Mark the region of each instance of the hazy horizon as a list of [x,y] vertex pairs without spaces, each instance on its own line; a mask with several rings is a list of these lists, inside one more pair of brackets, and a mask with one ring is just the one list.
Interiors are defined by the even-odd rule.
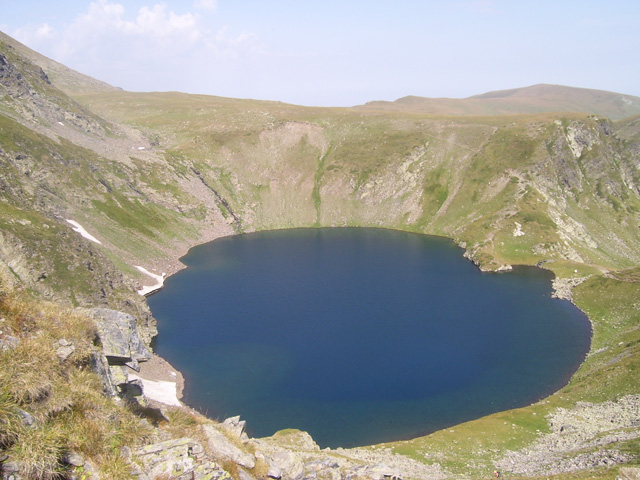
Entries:
[[129,91],[178,91],[230,97],[269,100],[312,106],[352,106],[376,100],[394,100],[407,96],[463,98],[491,91],[523,87],[543,83],[602,90],[639,96],[637,56],[640,51],[640,38],[633,23],[640,15],[640,3],[620,1],[605,2],[509,2],[501,0],[362,2],[297,2],[286,0],[274,2],[210,0],[180,1],[133,0],[125,3],[108,0],[73,0],[60,5],[41,0],[16,3],[0,0],[3,11],[0,29],[35,50],[74,69]]

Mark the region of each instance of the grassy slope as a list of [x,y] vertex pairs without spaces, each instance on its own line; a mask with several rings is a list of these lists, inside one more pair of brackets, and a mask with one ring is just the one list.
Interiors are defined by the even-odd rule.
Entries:
[[[633,266],[640,258],[636,249],[639,199],[633,185],[639,184],[633,158],[620,157],[621,142],[608,133],[609,123],[583,115],[563,116],[561,122],[553,115],[472,118],[363,114],[348,110],[312,109],[265,102],[240,101],[176,94],[137,94],[123,92],[91,96],[82,100],[108,117],[153,131],[169,152],[170,167],[186,173],[194,166],[243,221],[244,230],[293,226],[338,225],[382,226],[448,236],[466,244],[478,262],[492,268],[503,263],[534,264],[541,260],[566,260],[612,268]],[[513,237],[517,221],[526,235]],[[578,159],[570,148],[582,148]]]
[[[110,295],[130,297],[131,286],[120,281],[112,261],[122,270],[151,256],[164,257],[173,236],[190,235],[184,220],[177,220],[176,212],[151,202],[132,187],[138,180],[140,173],[126,165],[107,161],[91,151],[63,140],[56,142],[0,115],[0,144],[2,148],[0,163],[3,172],[2,185],[1,221],[8,243],[22,244],[27,250],[13,253],[14,260],[27,262],[32,266],[17,274],[28,285],[38,290],[57,292],[72,299],[73,304],[88,305],[95,302],[95,290],[104,287],[110,290]],[[71,231],[64,219],[75,219],[110,247],[104,250],[84,240]],[[89,268],[69,268],[69,262],[81,264]],[[103,285],[105,278],[110,281],[110,287]]]
[[10,37],[4,33],[0,31],[0,43],[10,47],[16,54],[43,69],[51,79],[54,84],[63,91],[68,94],[76,93],[102,91],[111,91],[117,89],[103,82],[79,73],[34,51]]
[[[134,449],[161,439],[188,437],[207,442],[197,427],[213,423],[201,415],[181,408],[170,407],[163,410],[164,420],[159,420],[153,409],[145,409],[124,401],[116,401],[104,395],[102,381],[92,370],[93,357],[99,350],[94,320],[80,312],[32,297],[8,286],[7,278],[0,272],[0,318],[3,346],[0,350],[0,451],[4,462],[7,454],[13,463],[20,462],[19,478],[75,478],[82,479],[95,478],[86,465],[78,467],[61,460],[70,453],[80,456],[105,478],[119,480],[138,478],[132,471],[132,461],[122,454],[121,448]],[[63,344],[68,353],[60,358],[59,351]],[[3,475],[13,478],[11,473],[3,469]]]
[[[100,235],[106,246],[89,255],[132,275],[132,262],[144,259],[162,264],[187,246],[202,241],[201,228],[213,229],[212,236],[238,231],[303,226],[363,225],[388,227],[447,236],[466,245],[474,261],[489,269],[508,263],[536,264],[541,261],[563,278],[638,265],[638,214],[637,127],[632,120],[614,125],[582,114],[465,118],[422,115],[365,113],[346,109],[303,108],[283,104],[175,94],[138,94],[112,90],[88,94],[78,87],[73,98],[111,122],[129,124],[144,132],[155,151],[155,158],[135,155],[106,157],[64,141],[53,141],[3,116],[1,144],[3,169],[11,177],[2,190],[2,230],[15,238],[5,245],[30,249],[16,256],[25,261],[35,251],[46,265],[54,251],[61,258],[43,269],[48,275],[33,281],[54,283],[51,288],[71,288],[87,269],[78,266],[87,256],[87,245],[62,228],[61,215],[71,215]],[[617,280],[598,275],[578,287],[575,300],[594,322],[593,351],[609,348],[589,358],[567,388],[537,406],[494,415],[456,428],[454,433],[442,432],[393,447],[425,462],[424,449],[438,451],[437,460],[454,473],[482,477],[500,452],[527,444],[547,428],[543,416],[558,406],[570,406],[583,399],[598,401],[637,391],[635,338],[638,319],[636,276],[626,270]],[[95,289],[89,279],[77,282],[88,298]],[[517,221],[525,235],[514,236]],[[72,275],[64,274],[67,267],[79,269]],[[610,133],[617,127],[621,140]]]
[[[95,325],[87,318],[53,304],[41,301],[35,302],[24,295],[7,289],[5,280],[0,275],[0,313],[4,335],[15,339],[15,348],[3,348],[0,353],[0,443],[3,452],[23,464],[22,478],[50,478],[56,474],[70,473],[58,462],[65,452],[74,451],[89,459],[109,478],[128,478],[128,467],[120,457],[119,450],[123,445],[134,446],[151,433],[150,425],[138,417],[125,405],[116,403],[102,394],[102,385],[97,375],[87,369],[94,346]],[[59,360],[56,353],[61,338],[75,349],[64,361]],[[22,421],[26,411],[31,417],[31,426]]]

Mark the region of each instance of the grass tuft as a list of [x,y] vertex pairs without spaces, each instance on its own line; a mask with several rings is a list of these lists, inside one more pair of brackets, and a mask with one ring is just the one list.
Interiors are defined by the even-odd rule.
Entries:
[[[101,380],[88,367],[88,357],[95,348],[95,325],[91,319],[55,305],[32,300],[24,293],[11,290],[0,278],[0,314],[3,339],[12,338],[0,351],[0,447],[12,462],[18,465],[23,478],[59,478],[65,474],[63,457],[66,452],[77,452],[102,472],[105,478],[131,478],[126,462],[118,454],[122,445],[137,446],[149,438],[152,429],[148,422],[138,416],[124,404],[117,403],[102,394]],[[58,357],[58,348],[71,344],[75,350],[66,358]]]
[[13,461],[17,461],[20,465],[20,472],[24,478],[56,478],[62,474],[62,464],[61,460],[64,453],[64,440],[60,425],[53,423],[47,423],[33,428],[26,428],[21,431],[12,445],[5,451]]

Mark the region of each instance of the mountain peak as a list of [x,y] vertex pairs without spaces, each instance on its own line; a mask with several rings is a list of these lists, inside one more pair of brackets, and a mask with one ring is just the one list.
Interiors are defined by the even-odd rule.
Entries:
[[462,99],[446,98],[433,98],[414,96],[403,97],[393,102],[371,102],[358,108],[433,114],[460,115],[489,115],[522,114],[553,112],[574,112],[595,114],[616,120],[640,114],[640,97],[599,90],[549,84],[537,84],[531,86],[511,89],[492,91]]

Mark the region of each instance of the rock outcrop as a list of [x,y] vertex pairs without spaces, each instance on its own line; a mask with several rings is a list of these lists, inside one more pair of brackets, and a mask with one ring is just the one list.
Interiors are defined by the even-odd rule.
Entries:
[[230,461],[244,468],[251,469],[255,468],[255,457],[243,451],[235,445],[217,428],[212,425],[202,425],[204,435],[207,439],[207,443],[209,450],[213,456],[221,462]]
[[111,365],[125,365],[139,372],[138,362],[150,360],[152,354],[142,340],[138,328],[137,320],[129,314],[113,310],[101,308],[89,309],[89,315],[96,320],[98,335],[102,347],[102,351]]
[[496,465],[504,471],[526,476],[549,476],[606,466],[614,466],[634,459],[634,454],[623,451],[616,446],[621,442],[640,438],[640,395],[628,395],[615,402],[606,402],[598,404],[581,402],[573,409],[558,408],[549,418],[551,432],[540,436],[536,441],[521,450],[506,452]]
[[88,315],[96,321],[98,338],[101,346],[100,351],[94,354],[92,364],[94,371],[99,374],[103,382],[104,391],[109,395],[122,397],[139,403],[144,406],[148,404],[143,392],[143,385],[140,378],[131,374],[140,370],[138,362],[143,362],[152,358],[152,354],[142,340],[139,334],[136,319],[131,315],[113,310],[101,308],[87,310]]
[[185,438],[174,439],[149,445],[136,449],[131,460],[131,473],[140,480],[150,480],[160,478],[168,478],[176,480],[218,480],[231,479],[231,475],[208,457],[202,445],[194,439],[183,437]]

